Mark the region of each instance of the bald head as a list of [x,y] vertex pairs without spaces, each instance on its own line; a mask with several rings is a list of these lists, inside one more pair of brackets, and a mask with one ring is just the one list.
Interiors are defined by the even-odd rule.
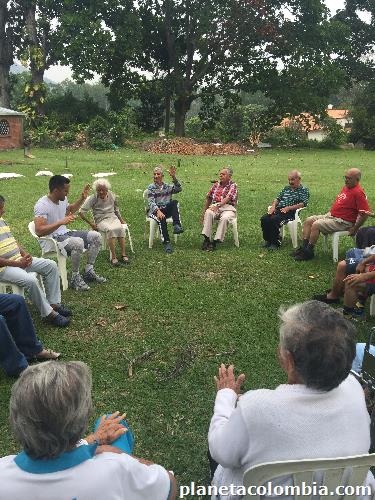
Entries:
[[348,188],[352,188],[356,186],[359,182],[361,178],[361,171],[357,168],[353,168],[348,170],[345,174],[345,184]]
[[301,174],[300,172],[296,170],[293,170],[289,172],[288,177],[288,182],[289,184],[292,189],[296,189],[299,186],[301,182]]

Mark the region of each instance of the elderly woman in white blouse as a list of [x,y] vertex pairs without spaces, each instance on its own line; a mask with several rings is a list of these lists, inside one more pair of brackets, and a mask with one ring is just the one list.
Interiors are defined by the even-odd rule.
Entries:
[[[216,382],[218,390],[208,436],[212,473],[215,463],[219,464],[214,472],[213,485],[219,486],[242,485],[243,474],[250,467],[267,462],[352,456],[368,453],[370,446],[370,421],[362,388],[357,380],[349,374],[355,353],[355,327],[339,313],[326,304],[316,301],[295,305],[280,313],[281,323],[280,331],[279,358],[281,365],[287,376],[287,383],[279,385],[276,389],[261,389],[248,391],[238,399],[240,387],[245,378],[243,374],[235,379],[233,367],[221,365]],[[221,495],[220,499],[225,500],[242,498],[241,487],[225,495]],[[290,484],[291,478],[279,478],[278,485]],[[373,491],[374,479],[370,472],[367,479]]]
[[98,419],[94,432],[84,437],[92,411],[91,386],[92,382],[90,369],[82,362],[72,361],[64,363],[48,362],[27,368],[13,386],[10,402],[10,422],[13,434],[23,450],[18,454],[0,458],[0,500],[65,500],[69,499],[90,500],[173,500],[176,496],[176,482],[173,476],[161,466],[133,456],[133,438],[131,430],[118,412]]
[[[105,232],[110,250],[111,254],[111,262],[113,266],[119,266],[119,264],[128,264],[129,260],[125,250],[125,230],[122,226],[125,222],[121,215],[117,202],[116,196],[111,190],[111,186],[108,180],[104,179],[98,179],[93,184],[94,194],[88,197],[80,209],[79,213],[82,219],[94,230]],[[121,255],[120,261],[117,257],[115,246],[116,238],[119,244]],[[93,222],[86,218],[85,214],[91,210],[95,221]]]

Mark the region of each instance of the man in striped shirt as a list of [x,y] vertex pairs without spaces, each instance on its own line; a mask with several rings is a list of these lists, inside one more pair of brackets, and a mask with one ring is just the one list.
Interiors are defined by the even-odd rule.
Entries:
[[[55,326],[64,327],[68,325],[70,321],[71,311],[66,307],[61,304],[61,296],[58,269],[55,262],[48,259],[33,257],[22,248],[17,242],[13,236],[8,225],[3,218],[5,201],[4,197],[0,196],[0,281],[3,282],[13,283],[24,288],[28,292],[30,300],[40,312],[42,317]],[[34,273],[38,273],[42,276],[46,293],[46,297],[38,284],[38,280]]]
[[264,242],[262,246],[270,250],[275,250],[279,248],[281,243],[280,231],[280,227],[295,218],[296,210],[307,206],[309,198],[309,189],[301,185],[301,174],[297,170],[293,170],[288,175],[288,181],[289,185],[283,188],[273,202],[267,213],[261,217],[261,224]]
[[154,183],[150,184],[147,189],[148,209],[147,213],[149,217],[154,219],[158,223],[161,239],[164,245],[164,249],[166,253],[173,253],[167,226],[167,218],[172,217],[174,234],[179,234],[183,232],[181,225],[177,201],[172,199],[172,195],[182,191],[182,187],[176,177],[176,167],[171,167],[168,171],[172,179],[173,184],[168,184],[164,183],[164,174],[162,167],[155,167],[153,175]]
[[[204,238],[202,250],[208,251],[212,251],[216,249],[217,244],[222,242],[225,236],[229,220],[236,217],[236,209],[238,193],[237,184],[231,180],[233,172],[231,168],[227,167],[222,169],[219,175],[220,181],[213,184],[206,197],[201,218],[203,225],[202,234]],[[218,224],[215,236],[213,241],[210,240],[212,231],[212,227],[215,220],[217,220]]]

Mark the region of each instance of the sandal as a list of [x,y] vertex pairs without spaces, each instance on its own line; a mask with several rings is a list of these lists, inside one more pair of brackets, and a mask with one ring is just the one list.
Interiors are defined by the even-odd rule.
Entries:
[[57,360],[60,358],[61,354],[53,351],[50,349],[43,349],[43,350],[36,355],[35,354],[35,359],[38,361]]
[[126,265],[130,264],[130,260],[128,256],[124,255],[122,257],[121,263],[125,265]]
[[120,264],[118,260],[116,259],[112,259],[111,261],[111,265],[114,267],[119,267]]

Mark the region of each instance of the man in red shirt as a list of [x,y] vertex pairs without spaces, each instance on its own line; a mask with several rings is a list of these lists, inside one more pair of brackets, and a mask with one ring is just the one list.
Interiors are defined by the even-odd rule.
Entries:
[[361,176],[360,170],[356,168],[352,168],[345,173],[345,185],[337,197],[330,210],[327,214],[323,215],[312,216],[306,219],[303,226],[303,246],[296,250],[294,256],[296,261],[311,260],[314,256],[314,247],[319,237],[320,233],[329,234],[339,231],[348,231],[350,235],[355,235],[358,230],[367,218],[366,214],[359,211],[368,211],[368,206],[367,198],[359,183]]
[[[202,249],[208,251],[215,250],[217,244],[223,241],[225,236],[226,231],[229,220],[236,217],[236,208],[238,192],[236,183],[231,180],[232,174],[232,169],[228,167],[221,170],[219,176],[221,182],[215,182],[207,194],[201,218],[203,225],[202,234],[204,238]],[[214,219],[218,221],[218,225],[214,240],[210,240]]]

